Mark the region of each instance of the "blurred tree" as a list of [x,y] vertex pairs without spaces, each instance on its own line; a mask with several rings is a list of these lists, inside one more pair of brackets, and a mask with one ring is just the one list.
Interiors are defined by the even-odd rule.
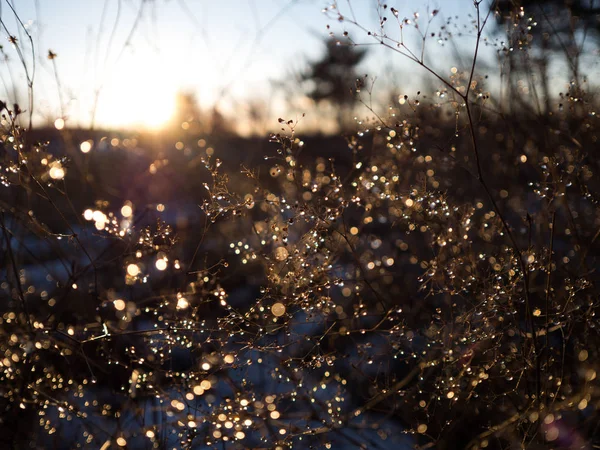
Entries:
[[270,99],[264,99],[254,98],[238,106],[243,110],[244,121],[243,119],[244,126],[241,131],[246,135],[263,136],[267,132],[268,124],[270,121],[270,114],[271,106]]
[[357,67],[365,58],[367,51],[363,48],[359,48],[349,41],[343,42],[327,38],[325,53],[321,59],[309,63],[308,69],[300,75],[301,82],[312,82],[307,91],[307,97],[318,103],[325,101],[337,109],[337,119],[340,129],[346,129],[349,125],[348,121],[356,101],[353,91],[358,80]]
[[199,102],[195,94],[191,92],[182,92],[177,95],[175,112],[170,126],[179,133],[183,132],[187,135],[193,138],[201,134],[208,134],[212,135],[219,134],[228,134],[233,132],[234,128],[234,124],[224,115],[220,111],[217,106],[213,106],[210,110],[203,110],[200,106]]
[[181,92],[177,94],[175,112],[172,121],[172,125],[175,130],[181,131],[182,129],[192,134],[195,134],[206,131],[207,127],[206,121],[206,115],[201,109],[198,101],[194,93],[188,92]]
[[[597,45],[600,41],[600,2],[593,0],[499,0],[496,5],[497,9],[497,20],[499,25],[509,25],[506,31],[510,48],[521,48],[525,45],[532,45],[538,50],[535,54],[527,53],[529,60],[517,60],[511,53],[507,53],[510,73],[531,73],[531,65],[537,69],[542,98],[540,99],[531,80],[528,82],[538,100],[538,110],[545,113],[550,110],[549,100],[551,96],[549,89],[549,67],[552,59],[561,53],[566,62],[575,88],[579,90],[581,67],[580,57],[584,52],[584,45],[589,44]],[[520,19],[522,27],[514,27],[515,21]]]
[[221,112],[217,106],[214,106],[210,113],[210,131],[209,131],[212,136],[219,135],[223,135],[232,134],[234,131],[234,124]]

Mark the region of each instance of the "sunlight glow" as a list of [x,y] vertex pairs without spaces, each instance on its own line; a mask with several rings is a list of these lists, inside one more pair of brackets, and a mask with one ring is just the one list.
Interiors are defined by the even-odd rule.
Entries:
[[98,105],[97,116],[98,122],[121,128],[126,127],[140,127],[150,130],[157,130],[163,128],[172,117],[175,109],[176,85],[173,81],[173,67],[168,64],[158,64],[155,58],[149,57],[145,58],[140,54],[136,58],[132,58],[120,66],[111,77],[111,83],[101,92]]

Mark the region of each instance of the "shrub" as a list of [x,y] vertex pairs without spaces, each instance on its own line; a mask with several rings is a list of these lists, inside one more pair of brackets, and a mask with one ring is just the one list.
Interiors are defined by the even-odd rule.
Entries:
[[[424,46],[437,11],[428,11],[427,30],[421,30],[418,16],[402,20],[394,9],[379,4],[381,30],[370,31],[335,5],[327,11],[335,19],[358,26],[367,36],[429,72],[440,86],[433,94],[400,97],[400,105],[384,114],[363,98],[373,114],[334,159],[329,148],[314,150],[296,134],[300,121],[280,119],[265,162],[240,170],[209,143],[175,156],[151,155],[139,177],[172,167],[171,176],[152,179],[164,189],[181,188],[172,198],[175,213],[190,196],[200,205],[203,219],[187,225],[168,215],[171,205],[111,200],[109,189],[85,192],[89,173],[73,151],[69,162],[46,143],[33,143],[18,123],[19,109],[2,104],[2,249],[4,257],[1,341],[3,438],[17,448],[28,445],[101,447],[364,448],[434,447],[438,448],[587,447],[597,442],[598,278],[596,271],[599,230],[596,104],[583,79],[571,80],[569,91],[548,102],[552,110],[539,112],[525,99],[520,110],[504,108],[478,70],[477,56],[483,43],[497,46],[500,59],[533,53],[527,28],[536,20],[521,9],[509,16],[512,42],[485,40],[485,27],[496,10],[474,3],[474,53],[467,70],[441,74],[426,64],[424,52],[411,50],[402,35],[415,24]],[[397,20],[402,39],[393,42],[385,28]],[[136,170],[137,161],[119,161],[124,177]],[[447,22],[435,36],[443,42],[450,37]],[[111,177],[118,178],[117,164],[110,162]],[[67,184],[70,176],[81,181],[75,187]],[[78,194],[77,210],[69,201]],[[198,181],[197,166],[206,171]],[[123,158],[106,154],[95,158]]]

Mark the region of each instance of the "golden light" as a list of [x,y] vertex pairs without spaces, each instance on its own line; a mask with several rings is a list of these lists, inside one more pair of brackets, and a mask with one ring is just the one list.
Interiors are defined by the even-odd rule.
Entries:
[[125,309],[126,305],[125,301],[121,299],[116,299],[118,300],[114,300],[113,304],[114,304],[116,310],[121,311],[122,311]]
[[105,222],[107,221],[107,217],[106,216],[103,212],[99,210],[96,210],[92,212],[92,220],[94,220],[96,222]]
[[[108,222],[109,224],[109,220],[108,217],[101,211],[97,210],[92,212],[91,216],[91,220],[94,220],[96,229],[99,230],[103,230]],[[84,214],[84,217],[89,217],[89,212],[86,211]]]
[[92,220],[93,216],[93,211],[90,209],[86,209],[84,212],[83,217],[84,215],[85,220],[90,221]]
[[199,396],[203,394],[205,390],[199,385],[195,385],[193,389],[194,394]]
[[89,140],[85,140],[87,141],[83,141],[80,145],[80,149],[82,153],[87,153],[91,151],[93,143],[93,141]]
[[140,273],[140,269],[137,265],[132,263],[127,266],[127,272],[130,276],[134,277],[138,275]]
[[121,209],[121,215],[126,218],[128,218],[132,216],[133,212],[133,210],[130,204],[125,204]]
[[50,177],[53,179],[58,180],[63,179],[65,175],[65,171],[60,162],[55,162],[51,167],[49,173]]
[[275,259],[278,261],[284,261],[289,255],[289,254],[288,250],[284,247],[279,247],[275,249]]
[[[159,258],[161,259],[157,259],[155,263],[156,268],[160,271],[162,271],[166,270],[167,266],[167,261],[163,258]],[[178,302],[178,308],[179,306],[179,300]],[[181,298],[180,301],[182,300]]]
[[183,411],[185,408],[185,404],[182,402],[176,399],[173,399],[171,402],[171,406],[179,411]]
[[[178,299],[177,304],[177,309],[186,309],[189,305],[189,303],[186,298],[182,297]],[[162,261],[164,261],[163,259]],[[158,261],[157,262],[158,264]]]
[[279,317],[285,314],[286,309],[284,304],[278,302],[272,305],[271,311],[274,316]]

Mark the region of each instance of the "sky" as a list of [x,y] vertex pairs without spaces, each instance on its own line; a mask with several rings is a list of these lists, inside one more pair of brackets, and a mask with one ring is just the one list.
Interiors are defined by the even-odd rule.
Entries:
[[[9,60],[0,69],[1,80],[0,97],[12,98],[17,87],[21,104],[26,104],[27,80],[15,47],[8,42],[7,31],[17,39],[30,73],[35,59],[34,97],[36,122],[51,123],[62,117],[69,126],[126,127],[160,127],[172,117],[176,92],[193,92],[202,108],[209,108],[216,104],[226,114],[235,116],[236,110],[249,102],[260,102],[275,119],[286,109],[285,92],[273,90],[273,81],[284,79],[321,55],[324,49],[323,40],[331,30],[338,34],[346,30],[359,41],[367,42],[365,34],[323,12],[332,2],[323,0],[33,0],[0,0],[2,8],[4,51]],[[411,2],[400,0],[387,3],[399,10],[401,16],[412,17],[413,12],[439,9],[442,18],[474,10],[472,0],[422,0]],[[366,63],[370,72],[394,72],[391,67],[403,67],[407,64],[398,55],[374,51]],[[352,0],[353,11],[359,22],[377,28],[377,0]],[[11,4],[33,39],[34,58],[25,34],[16,21]],[[340,8],[349,12],[347,0],[339,0]],[[433,59],[444,53],[433,47]],[[47,57],[49,49],[58,56],[51,60]],[[448,60],[448,70],[454,63]]]

